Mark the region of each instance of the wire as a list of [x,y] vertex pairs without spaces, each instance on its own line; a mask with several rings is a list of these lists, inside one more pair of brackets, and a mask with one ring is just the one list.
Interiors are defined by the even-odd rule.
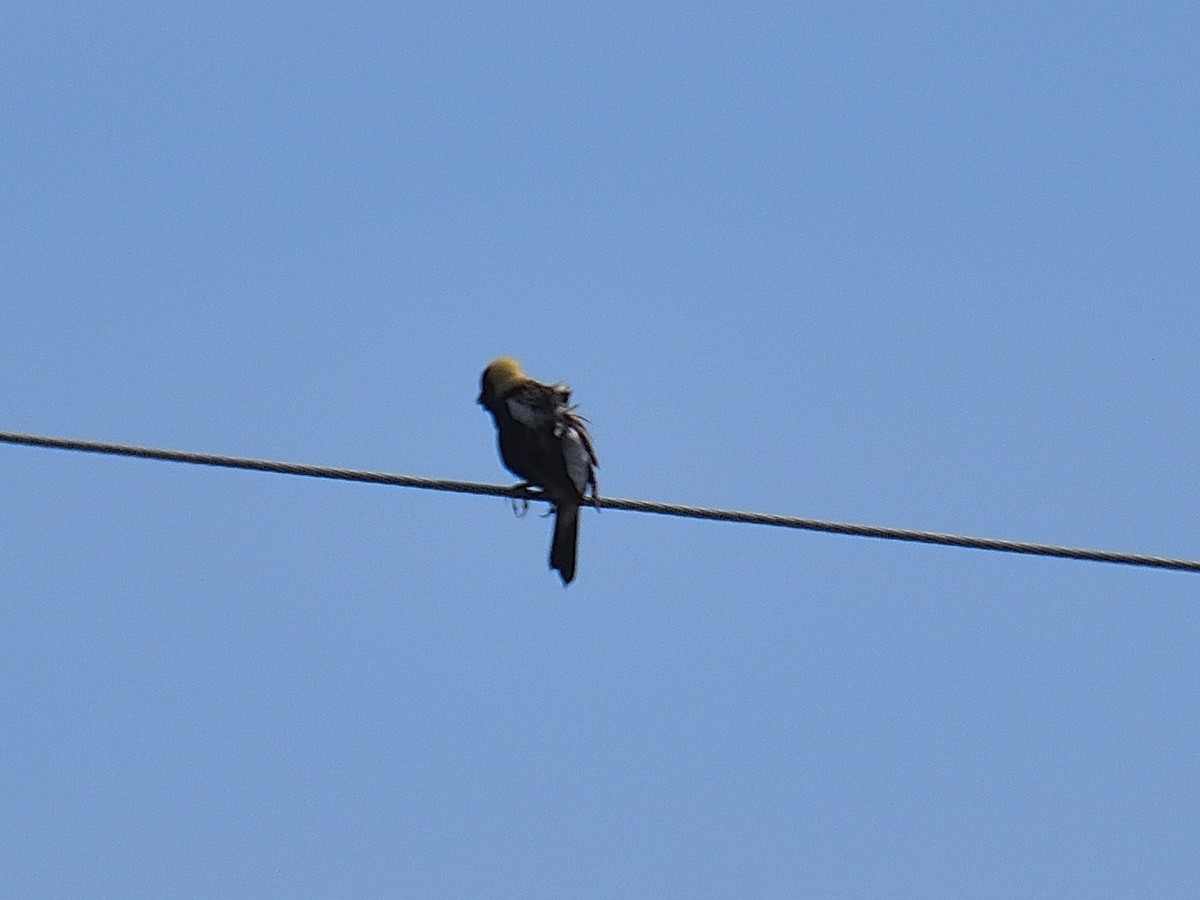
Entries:
[[[725,510],[677,504],[599,497],[595,505],[601,508],[745,524],[753,524],[882,539],[941,545],[1183,571],[1200,572],[1200,561],[1124,552],[1076,548],[1055,545],[837,522],[779,515]],[[548,501],[540,492],[523,488],[274,461],[5,432],[0,432],[1,443],[201,465],[451,492]]]

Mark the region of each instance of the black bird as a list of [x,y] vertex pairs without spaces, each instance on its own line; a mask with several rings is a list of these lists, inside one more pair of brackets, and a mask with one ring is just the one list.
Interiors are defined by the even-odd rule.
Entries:
[[563,383],[543,384],[525,374],[518,361],[510,357],[500,357],[489,364],[483,372],[478,402],[491,414],[496,424],[500,454],[504,465],[523,480],[526,486],[540,488],[555,507],[555,525],[549,560],[550,567],[558,571],[565,586],[575,577],[580,504],[586,499],[589,489],[593,500],[597,497],[597,482],[594,470],[598,461],[585,421],[570,404],[570,389]]

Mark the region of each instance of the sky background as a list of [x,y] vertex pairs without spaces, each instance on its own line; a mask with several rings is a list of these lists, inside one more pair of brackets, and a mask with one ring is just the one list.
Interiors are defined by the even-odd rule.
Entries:
[[[712,5],[580,4],[13,4],[0,17],[0,429],[505,484],[490,419],[474,402],[485,363],[511,353],[538,379],[568,381],[593,428],[606,495],[1199,558],[1200,10],[1194,3]],[[1195,896],[1200,889],[1200,578],[1195,575],[604,511],[583,513],[578,579],[566,590],[546,567],[550,521],[515,517],[505,500],[0,446],[0,883],[9,897],[1056,897]]]

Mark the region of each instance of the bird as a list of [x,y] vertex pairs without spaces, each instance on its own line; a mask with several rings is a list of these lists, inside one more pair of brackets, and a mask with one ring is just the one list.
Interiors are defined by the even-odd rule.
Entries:
[[565,587],[575,578],[580,507],[588,496],[596,503],[598,486],[595,471],[599,463],[585,420],[570,402],[571,389],[562,382],[548,384],[537,381],[526,374],[516,359],[502,355],[484,369],[477,401],[492,416],[497,430],[498,447],[503,464],[524,481],[520,486],[537,488],[554,504],[555,522],[549,558],[550,569],[558,571]]

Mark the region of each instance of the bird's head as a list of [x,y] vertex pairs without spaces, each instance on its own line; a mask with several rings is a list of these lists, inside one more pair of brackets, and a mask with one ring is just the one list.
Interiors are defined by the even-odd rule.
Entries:
[[476,402],[487,407],[499,397],[505,394],[515,386],[528,378],[515,358],[509,357],[499,357],[488,365],[482,374],[481,383],[481,390]]

